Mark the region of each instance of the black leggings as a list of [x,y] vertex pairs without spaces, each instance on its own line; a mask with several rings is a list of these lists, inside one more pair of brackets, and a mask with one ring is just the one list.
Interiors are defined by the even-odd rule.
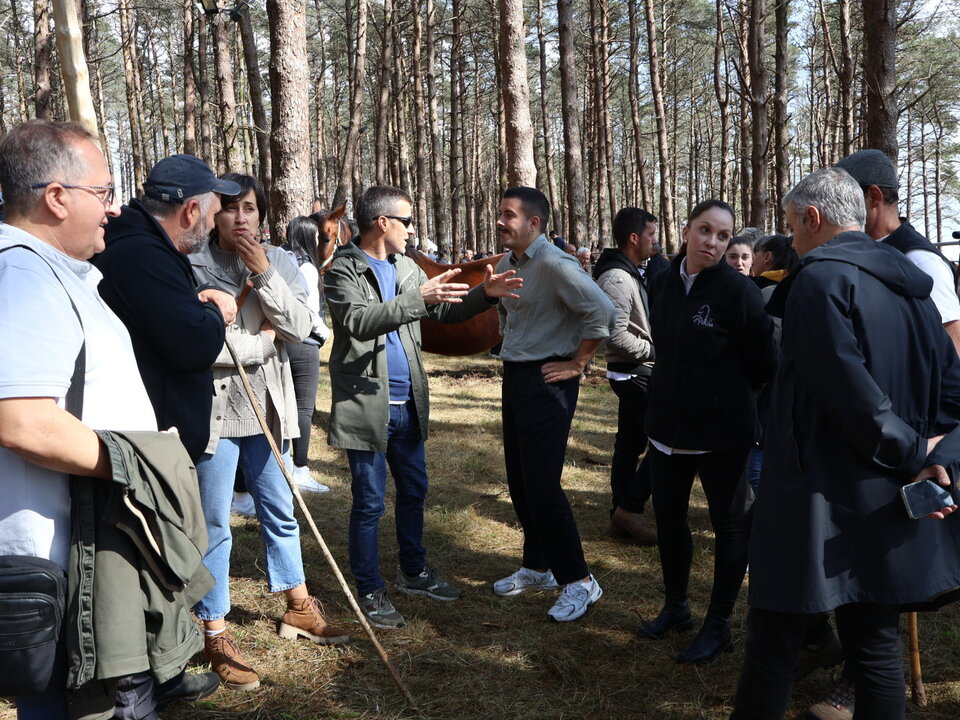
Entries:
[[307,465],[313,414],[315,409],[316,396],[319,376],[319,346],[308,343],[285,343],[289,358],[298,411],[298,422],[300,437],[292,440],[293,451],[292,456],[295,467],[302,467]]
[[651,446],[648,451],[659,547],[666,597],[668,601],[686,600],[692,557],[692,539],[687,517],[690,495],[694,478],[698,473],[708,502],[709,513],[715,536],[715,559],[713,584],[709,613],[722,619],[730,616],[744,576],[747,562],[747,549],[743,523],[743,513],[746,484],[742,475],[748,448],[716,451],[698,455],[680,454],[668,455]]

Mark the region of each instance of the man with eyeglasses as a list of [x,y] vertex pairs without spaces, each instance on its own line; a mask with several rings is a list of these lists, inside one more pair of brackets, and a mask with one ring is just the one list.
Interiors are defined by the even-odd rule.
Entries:
[[466,284],[451,282],[460,271],[454,268],[430,279],[403,253],[413,234],[411,197],[403,190],[387,186],[374,186],[365,191],[355,210],[361,237],[338,251],[325,276],[325,294],[330,309],[334,339],[329,363],[332,389],[332,406],[328,439],[332,446],[346,449],[352,475],[353,501],[349,524],[349,556],[361,606],[371,625],[386,629],[402,627],[405,621],[389,599],[379,570],[378,529],[386,491],[386,471],[388,464],[396,485],[396,527],[400,557],[394,586],[401,592],[450,602],[460,597],[460,590],[441,579],[427,563],[423,542],[423,508],[428,486],[424,443],[428,435],[428,386],[420,349],[420,319],[425,317],[448,323],[461,322],[495,304],[500,297],[518,297],[511,291],[521,286],[511,270],[497,275],[488,265],[484,282],[471,290]]
[[[4,348],[0,369],[0,554],[47,559],[65,570],[70,562],[72,493],[70,475],[106,481],[115,479],[109,452],[92,428],[157,431],[152,405],[138,371],[129,335],[96,292],[100,274],[87,260],[104,248],[104,224],[118,213],[109,172],[97,138],[79,124],[32,121],[13,128],[0,142],[0,185],[5,203],[5,223],[0,226],[0,342]],[[80,644],[97,643],[97,673],[114,670],[121,678],[97,677],[97,685],[116,690],[116,709],[112,691],[101,696],[100,709],[125,720],[156,718],[157,699],[151,674],[143,672],[148,638],[118,618],[100,616],[92,637],[80,634]],[[65,691],[67,658],[57,655],[45,692],[15,697],[20,720],[65,720],[70,715]],[[177,680],[171,688],[176,697],[215,690],[217,676],[194,676],[190,688]],[[113,646],[101,645],[103,628],[109,628],[112,620],[118,627],[108,630]],[[117,590],[108,584],[97,586],[102,594]],[[128,561],[119,551],[115,568]],[[83,633],[82,621],[70,627]],[[133,589],[140,603],[140,587]]]
[[198,288],[187,255],[199,247],[208,236],[220,205],[219,194],[237,194],[239,185],[219,179],[201,159],[190,155],[175,155],[159,161],[146,178],[142,199],[132,199],[106,224],[106,249],[93,260],[105,277],[99,287],[100,294],[125,325],[130,334],[142,377],[153,404],[160,428],[175,427],[194,462],[202,455],[208,442],[213,380],[211,367],[223,347],[226,323],[233,323],[237,310],[235,298],[220,290]]

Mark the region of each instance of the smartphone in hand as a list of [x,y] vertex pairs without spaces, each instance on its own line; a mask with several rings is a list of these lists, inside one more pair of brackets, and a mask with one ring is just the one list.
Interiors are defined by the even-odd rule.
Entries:
[[908,515],[911,519],[919,519],[957,503],[950,491],[952,489],[942,486],[932,479],[925,479],[916,482],[910,483],[901,487],[901,496],[906,507]]

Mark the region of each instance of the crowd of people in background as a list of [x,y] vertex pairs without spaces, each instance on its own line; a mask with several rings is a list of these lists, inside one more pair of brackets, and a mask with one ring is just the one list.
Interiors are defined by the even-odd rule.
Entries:
[[[0,182],[7,216],[0,228],[0,412],[0,549],[16,572],[42,573],[69,589],[64,621],[45,636],[46,656],[0,654],[0,688],[14,696],[22,720],[98,717],[149,720],[168,702],[205,698],[220,685],[250,692],[261,677],[230,631],[231,506],[259,519],[269,591],[286,596],[279,637],[332,645],[350,640],[307,589],[293,491],[330,492],[309,470],[309,443],[320,369],[319,349],[331,335],[329,445],[345,450],[353,505],[344,526],[359,607],[373,626],[392,630],[406,624],[381,575],[379,525],[386,508],[388,469],[395,485],[397,563],[393,586],[400,593],[454,603],[462,594],[430,561],[424,543],[429,395],[418,321],[457,323],[490,309],[499,315],[504,466],[510,498],[523,537],[517,569],[490,583],[493,594],[507,598],[534,591],[557,592],[545,614],[558,623],[577,621],[602,597],[562,483],[567,444],[585,370],[602,347],[606,378],[618,404],[611,465],[610,535],[658,548],[663,591],[662,609],[635,629],[641,643],[700,627],[675,660],[696,666],[720,660],[735,645],[731,616],[749,564],[750,576],[744,662],[732,719],[783,718],[795,678],[819,666],[844,663],[839,685],[808,711],[815,720],[903,720],[905,709],[898,622],[902,609],[937,607],[960,588],[960,522],[953,519],[960,462],[960,313],[954,269],[933,244],[896,215],[897,170],[883,153],[867,149],[803,178],[782,202],[792,236],[740,229],[733,206],[707,198],[689,211],[678,254],[667,259],[657,243],[657,217],[641,207],[623,207],[613,220],[613,247],[594,252],[546,231],[550,204],[537,188],[511,187],[502,194],[495,225],[502,255],[471,289],[452,266],[430,279],[404,252],[414,239],[413,198],[401,187],[367,187],[356,206],[355,229],[328,262],[319,253],[325,212],[295,218],[285,230],[286,248],[262,242],[267,199],[256,177],[234,173],[218,177],[200,158],[176,154],[155,164],[139,196],[120,205],[97,139],[77,124],[34,121],[15,127],[0,142]],[[687,510],[696,477],[704,490],[714,537],[713,587],[699,623],[688,606],[693,545]],[[901,503],[901,489],[915,481],[950,490],[916,519]],[[212,671],[186,674],[186,662],[199,651]],[[463,249],[460,263],[484,258]]]

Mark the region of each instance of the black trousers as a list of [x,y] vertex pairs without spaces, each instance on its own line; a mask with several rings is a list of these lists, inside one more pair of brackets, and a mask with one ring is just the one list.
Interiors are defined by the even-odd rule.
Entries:
[[647,437],[643,429],[648,402],[647,377],[638,375],[631,379],[619,381],[609,380],[610,385],[619,400],[617,432],[615,438],[610,480],[611,484],[613,509],[619,508],[631,513],[642,513],[651,493],[649,461],[646,457],[641,463],[640,458],[647,446]]
[[540,369],[544,362],[505,362],[503,370],[502,407],[505,464],[511,500],[524,533],[522,566],[534,569],[550,568],[559,584],[566,584],[586,577],[589,573],[584,557],[579,533],[567,498],[560,484],[568,436],[579,393],[579,377],[548,385],[544,380]]
[[292,440],[293,449],[292,458],[295,466],[302,467],[307,465],[313,414],[315,409],[316,395],[319,376],[319,347],[309,343],[285,343],[290,363],[298,411],[298,422],[300,437]]
[[[835,611],[837,626],[856,688],[855,707],[856,717],[878,720],[903,720],[905,716],[905,693],[899,632],[898,606],[863,603],[855,603],[838,607]],[[748,614],[744,663],[730,720],[782,720],[787,709],[794,680],[794,668],[800,647],[809,629],[822,621],[822,614],[809,615],[780,612],[751,608]]]
[[654,506],[657,525],[658,541],[666,598],[670,600],[686,600],[692,557],[692,539],[688,519],[689,500],[694,478],[698,473],[708,502],[709,513],[715,536],[715,555],[713,584],[709,612],[718,617],[728,617],[731,613],[745,573],[747,561],[747,547],[743,524],[743,511],[746,485],[742,472],[749,448],[715,451],[699,455],[668,455],[651,446],[649,453]]

